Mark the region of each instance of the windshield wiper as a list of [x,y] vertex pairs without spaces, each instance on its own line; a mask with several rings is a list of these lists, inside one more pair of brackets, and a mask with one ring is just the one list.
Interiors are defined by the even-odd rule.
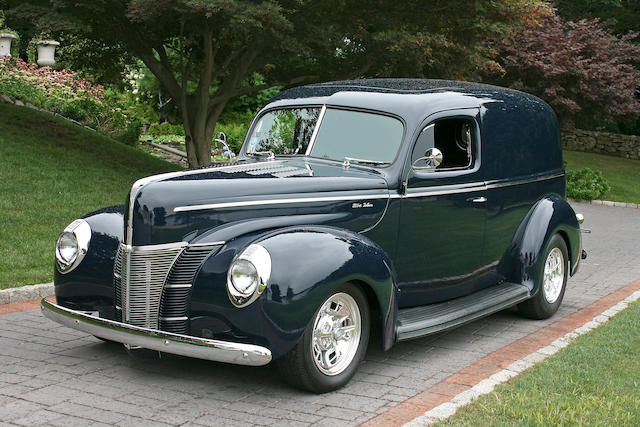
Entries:
[[275,159],[275,154],[270,150],[266,151],[262,151],[250,152],[246,153],[249,155],[261,157],[265,157],[265,156],[269,159]]
[[388,165],[392,162],[361,159],[348,157],[344,157],[344,164],[347,165],[351,163],[365,164],[376,165]]

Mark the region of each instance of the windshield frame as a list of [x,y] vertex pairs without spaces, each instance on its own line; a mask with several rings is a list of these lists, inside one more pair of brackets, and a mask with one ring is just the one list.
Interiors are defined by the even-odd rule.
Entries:
[[301,154],[275,154],[275,158],[283,157],[286,158],[305,158],[316,159],[344,164],[345,159],[333,159],[321,157],[315,157],[310,155],[314,145],[327,108],[328,109],[333,109],[365,113],[390,117],[400,121],[403,129],[399,144],[394,159],[387,164],[355,163],[350,163],[360,166],[375,168],[387,168],[395,164],[400,156],[403,147],[403,143],[407,133],[407,125],[404,119],[398,115],[384,111],[340,105],[326,104],[301,104],[282,106],[276,106],[261,111],[253,120],[244,140],[239,154],[243,157],[255,158],[260,156],[254,153],[247,152],[248,146],[248,142],[257,124],[263,116],[274,111],[278,111],[294,109],[315,108],[321,108],[321,111],[313,131],[309,144],[305,153]]

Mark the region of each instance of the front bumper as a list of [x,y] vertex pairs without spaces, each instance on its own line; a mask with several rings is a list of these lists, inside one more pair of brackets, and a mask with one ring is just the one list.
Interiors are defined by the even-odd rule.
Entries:
[[151,329],[144,328],[97,317],[63,307],[42,299],[41,304],[42,313],[50,319],[65,326],[88,333],[95,336],[109,340],[162,352],[197,358],[220,362],[251,366],[259,366],[268,364],[272,358],[270,350],[256,345],[228,342],[177,334]]

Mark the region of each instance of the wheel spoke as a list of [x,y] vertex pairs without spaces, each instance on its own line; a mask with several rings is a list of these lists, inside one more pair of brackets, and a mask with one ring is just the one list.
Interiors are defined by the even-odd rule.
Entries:
[[564,257],[559,248],[555,247],[549,253],[545,262],[545,266],[543,274],[543,291],[547,302],[554,303],[559,297],[563,287],[564,281],[564,272],[565,264]]
[[322,306],[316,317],[312,334],[312,346],[313,358],[318,369],[326,375],[337,375],[342,372],[350,365],[358,350],[360,337],[360,313],[358,305],[352,296],[346,293],[338,293],[331,296]]

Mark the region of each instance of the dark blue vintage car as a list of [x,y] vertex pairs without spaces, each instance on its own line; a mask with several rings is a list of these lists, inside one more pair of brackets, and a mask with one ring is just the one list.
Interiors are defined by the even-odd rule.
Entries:
[[106,340],[124,343],[129,350],[144,349],[242,365],[264,365],[275,359],[287,380],[299,387],[319,393],[342,387],[354,374],[372,336],[379,336],[385,350],[399,342],[447,330],[514,305],[528,318],[543,319],[554,315],[563,298],[568,277],[576,272],[582,256],[579,216],[564,199],[565,181],[557,119],[548,105],[529,94],[485,85],[435,80],[357,80],[311,85],[284,91],[261,110],[252,124],[236,163],[149,177],[136,181],[125,204],[91,213],[67,226],[56,243],[55,304],[42,300],[43,313],[55,321]]

